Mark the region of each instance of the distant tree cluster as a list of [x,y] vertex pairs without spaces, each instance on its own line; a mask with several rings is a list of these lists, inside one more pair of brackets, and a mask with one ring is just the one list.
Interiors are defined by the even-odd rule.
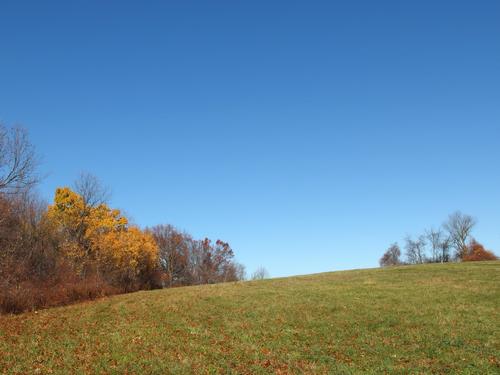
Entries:
[[270,277],[269,273],[265,267],[260,266],[253,272],[251,276],[251,280],[262,280],[266,279]]
[[472,237],[472,231],[477,221],[471,216],[457,211],[449,216],[447,221],[440,228],[436,229],[431,228],[415,238],[408,236],[404,239],[405,258],[403,260],[401,249],[398,243],[394,243],[388,248],[379,261],[381,267],[392,266],[406,264],[437,263],[441,263],[453,261],[471,261],[494,260],[498,258],[492,252],[487,250]]
[[97,178],[89,174],[82,174],[73,188],[63,187],[56,189],[53,204],[47,204],[37,196],[33,189],[39,179],[36,173],[38,159],[25,131],[20,128],[9,128],[0,125],[0,312],[16,312],[88,299],[110,294],[145,289],[241,280],[245,277],[244,267],[234,261],[234,252],[228,243],[220,240],[213,242],[209,239],[195,240],[189,235],[178,231],[170,225],[160,225],[144,230],[132,224],[122,212],[109,206],[109,191],[101,185]]
[[171,225],[158,225],[146,230],[152,235],[158,247],[160,268],[163,276],[162,281],[163,285],[167,287],[189,285],[206,284],[241,280],[245,278],[245,271],[244,266],[234,261],[234,252],[228,243],[218,240],[214,243],[207,238],[200,240],[193,239],[189,234],[180,232]]

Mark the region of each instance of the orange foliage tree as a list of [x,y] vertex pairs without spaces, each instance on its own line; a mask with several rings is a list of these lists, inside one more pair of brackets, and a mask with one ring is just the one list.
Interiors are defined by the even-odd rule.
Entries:
[[473,239],[467,248],[467,253],[463,256],[462,261],[487,261],[494,260],[498,259],[493,252],[486,250],[483,245],[474,240]]

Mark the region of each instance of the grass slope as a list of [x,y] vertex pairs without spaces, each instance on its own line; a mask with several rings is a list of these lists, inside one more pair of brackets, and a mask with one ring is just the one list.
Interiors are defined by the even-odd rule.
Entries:
[[248,373],[453,373],[500,374],[500,262],[478,263],[413,266],[385,269],[348,271],[261,281],[192,287],[128,294],[92,302],[20,315],[0,317],[0,373],[148,373]]

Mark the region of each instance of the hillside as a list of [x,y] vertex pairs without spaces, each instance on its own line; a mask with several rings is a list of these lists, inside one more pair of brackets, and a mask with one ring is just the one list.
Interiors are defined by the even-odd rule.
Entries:
[[277,279],[180,288],[128,294],[91,302],[19,315],[0,316],[0,372],[7,373],[201,373],[409,373],[500,373],[500,262],[412,266],[387,269],[356,270]]

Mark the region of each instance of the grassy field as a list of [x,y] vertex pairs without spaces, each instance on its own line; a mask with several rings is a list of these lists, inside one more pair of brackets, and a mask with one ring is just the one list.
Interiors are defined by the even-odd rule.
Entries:
[[92,302],[20,315],[0,317],[0,373],[118,373],[162,374],[167,373],[242,373],[246,374],[331,373],[335,374],[404,373],[447,373],[500,374],[500,262],[412,266],[387,269],[357,270],[269,280],[181,288],[123,295]]

